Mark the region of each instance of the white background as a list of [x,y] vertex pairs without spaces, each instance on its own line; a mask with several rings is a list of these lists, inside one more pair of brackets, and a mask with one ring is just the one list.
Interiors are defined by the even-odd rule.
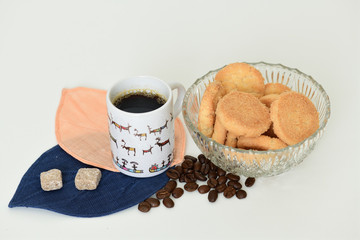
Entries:
[[[182,1],[66,1],[6,1],[0,0],[0,131],[0,239],[241,239],[360,239],[360,193],[359,120],[360,8],[359,1],[344,0],[334,1]],[[7,206],[25,172],[42,153],[55,145],[54,122],[62,88],[70,88],[80,86],[107,89],[120,78],[139,75],[152,75],[168,81],[180,81],[187,88],[199,77],[211,70],[236,61],[281,63],[290,67],[295,67],[312,76],[324,87],[331,99],[331,117],[323,137],[311,155],[295,169],[276,177],[258,179],[253,188],[247,190],[248,196],[245,200],[219,198],[215,204],[209,203],[206,196],[195,193],[185,193],[183,197],[177,200],[173,209],[157,208],[146,214],[139,212],[136,207],[104,217],[88,219],[71,217],[44,210],[28,208],[9,209]],[[198,155],[199,151],[188,134],[186,154]]]

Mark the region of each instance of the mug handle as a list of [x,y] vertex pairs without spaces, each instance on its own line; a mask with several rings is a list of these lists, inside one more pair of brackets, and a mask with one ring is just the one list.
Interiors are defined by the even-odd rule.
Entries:
[[183,85],[179,83],[175,82],[171,83],[169,83],[170,88],[173,90],[177,89],[177,97],[176,101],[174,105],[173,112],[174,118],[178,116],[180,113],[181,112],[183,99],[186,91]]

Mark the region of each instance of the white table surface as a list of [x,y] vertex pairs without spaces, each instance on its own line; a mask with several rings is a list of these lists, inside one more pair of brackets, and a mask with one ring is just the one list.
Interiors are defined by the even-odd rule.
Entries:
[[[0,239],[360,239],[360,158],[356,152],[359,148],[359,124],[360,10],[359,1],[223,1],[46,1],[8,1],[0,0],[0,79],[1,83],[0,106],[1,112],[0,123],[0,191]],[[216,203],[209,203],[206,196],[195,193],[185,193],[183,197],[175,201],[176,206],[172,209],[161,207],[146,214],[139,212],[136,207],[104,217],[87,219],[71,217],[40,209],[24,208],[8,208],[8,204],[25,172],[42,153],[57,144],[54,133],[54,122],[62,88],[70,88],[79,86],[106,89],[119,79],[139,75],[152,75],[168,81],[180,81],[187,88],[199,77],[211,70],[236,61],[281,63],[290,67],[295,67],[312,76],[324,87],[331,99],[331,117],[324,135],[315,149],[297,168],[272,178],[259,178],[244,200],[219,198]],[[186,153],[196,155],[200,153],[187,131]]]

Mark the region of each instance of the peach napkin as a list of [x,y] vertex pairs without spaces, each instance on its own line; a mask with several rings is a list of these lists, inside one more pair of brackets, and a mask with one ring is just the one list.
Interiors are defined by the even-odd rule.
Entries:
[[[103,90],[81,87],[70,89],[63,89],[62,95],[56,116],[55,134],[59,145],[69,154],[83,163],[108,170],[118,172],[118,170],[114,167],[111,155],[108,127],[106,101],[106,91]],[[185,146],[185,133],[183,125],[179,118],[175,119],[175,143],[174,160],[172,165],[175,165],[183,161]]]

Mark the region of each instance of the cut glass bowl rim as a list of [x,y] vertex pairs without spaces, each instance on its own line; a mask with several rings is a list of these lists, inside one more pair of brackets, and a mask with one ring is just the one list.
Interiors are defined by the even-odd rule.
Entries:
[[322,86],[309,75],[302,72],[296,68],[291,68],[281,64],[267,63],[262,61],[260,62],[253,62],[255,63],[243,62],[256,67],[262,65],[273,67],[279,67],[289,71],[294,72],[307,79],[312,82],[324,97],[326,102],[326,106],[324,120],[316,131],[310,136],[304,140],[296,144],[287,146],[287,147],[281,149],[273,150],[259,151],[261,150],[245,150],[224,145],[218,143],[212,139],[206,136],[198,130],[197,126],[194,126],[189,117],[186,109],[189,97],[191,90],[197,87],[201,83],[204,78],[213,73],[217,72],[227,65],[210,71],[201,77],[196,80],[188,89],[185,94],[184,99],[182,106],[182,111],[186,126],[192,131],[199,135],[208,142],[214,145],[218,148],[224,148],[228,149],[233,152],[243,153],[247,154],[256,155],[261,155],[275,153],[281,153],[289,150],[291,151],[296,148],[298,148],[306,142],[311,140],[315,138],[326,126],[331,113],[330,106],[330,99],[328,95]]

